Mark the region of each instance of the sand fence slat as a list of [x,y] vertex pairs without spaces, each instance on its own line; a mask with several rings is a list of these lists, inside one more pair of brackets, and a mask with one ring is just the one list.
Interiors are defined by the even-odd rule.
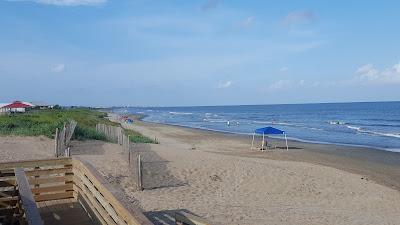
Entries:
[[56,129],[55,140],[55,149],[54,153],[55,157],[65,156],[69,158],[70,154],[69,147],[71,139],[74,133],[75,129],[77,125],[77,121],[71,120],[66,123],[64,123],[63,129],[59,130],[58,128]]

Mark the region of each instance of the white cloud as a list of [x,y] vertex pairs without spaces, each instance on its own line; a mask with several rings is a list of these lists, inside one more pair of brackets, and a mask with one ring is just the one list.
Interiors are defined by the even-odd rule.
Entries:
[[54,66],[51,68],[51,71],[56,73],[60,73],[65,71],[65,64],[58,64]]
[[377,69],[373,64],[366,64],[358,68],[355,73],[356,75],[356,79],[362,82],[373,84],[387,84],[400,83],[400,61],[399,63],[394,65],[393,67],[382,70]]
[[297,87],[302,87],[306,85],[306,82],[303,80],[279,80],[269,85],[268,88],[270,90],[274,90],[287,89]]
[[223,89],[224,88],[228,88],[232,85],[232,81],[228,80],[230,81],[223,82],[218,85],[218,88]]
[[42,4],[54,5],[61,6],[70,6],[89,5],[97,5],[102,4],[107,2],[107,0],[5,0],[8,1],[16,2],[25,1],[29,1]]

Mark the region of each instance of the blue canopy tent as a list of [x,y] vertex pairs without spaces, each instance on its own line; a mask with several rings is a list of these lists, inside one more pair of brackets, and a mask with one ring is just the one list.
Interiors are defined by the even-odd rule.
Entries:
[[275,135],[280,134],[284,135],[285,139],[286,147],[287,151],[288,149],[287,137],[285,131],[277,129],[278,128],[270,127],[266,127],[262,128],[259,128],[254,131],[253,136],[252,143],[252,147],[251,147],[253,150],[255,135],[258,134],[262,134],[262,148],[260,149],[264,150],[265,136],[266,135],[271,135],[269,134]]

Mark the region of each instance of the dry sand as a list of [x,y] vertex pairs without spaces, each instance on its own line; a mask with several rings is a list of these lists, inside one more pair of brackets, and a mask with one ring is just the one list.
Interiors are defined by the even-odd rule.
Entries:
[[[125,189],[126,201],[141,207],[156,224],[174,224],[171,215],[174,211],[187,211],[202,216],[214,224],[360,224],[400,224],[400,193],[396,188],[397,182],[386,185],[385,180],[373,179],[374,172],[382,171],[382,176],[389,178],[396,174],[396,161],[389,160],[390,165],[386,167],[376,163],[370,171],[362,175],[348,172],[361,171],[369,167],[350,157],[340,157],[334,154],[325,154],[316,151],[307,153],[304,149],[333,148],[328,146],[290,143],[300,149],[292,149],[288,152],[279,149],[262,153],[250,151],[248,140],[242,137],[219,134],[171,126],[140,123],[130,127],[150,137],[157,137],[161,144],[152,145],[147,149],[141,149],[144,160],[144,185],[146,190],[136,193],[128,177],[126,156],[118,145],[98,141],[80,142],[73,142],[72,154],[79,155],[95,165],[108,181]],[[0,149],[1,161],[52,156],[52,141],[45,138],[0,137]]]
[[[145,211],[159,211],[152,216],[162,219],[169,218],[161,215],[168,210],[184,209],[206,218],[214,223],[225,224],[400,224],[400,192],[379,184],[360,175],[325,166],[303,162],[286,161],[246,157],[253,154],[249,148],[249,141],[238,137],[170,126],[141,123],[133,128],[151,137],[157,137],[161,144],[152,146],[151,151],[155,152],[163,161],[154,164],[158,164],[159,168],[155,171],[146,166],[154,178],[161,180],[172,177],[176,181],[176,185],[167,182],[162,185],[156,182],[161,187],[130,194],[138,200]],[[301,150],[274,150],[274,152],[266,152],[260,153],[271,157],[281,157]],[[152,186],[151,182],[147,181],[146,185]],[[261,154],[256,151],[255,155]]]
[[48,138],[43,136],[39,137],[30,137],[8,136],[0,136],[0,162],[15,161],[25,159],[38,159],[49,158],[53,157],[54,153],[54,141]]

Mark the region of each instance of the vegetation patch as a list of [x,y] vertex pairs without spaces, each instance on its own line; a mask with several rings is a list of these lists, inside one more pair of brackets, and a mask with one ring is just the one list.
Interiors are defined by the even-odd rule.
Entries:
[[[0,135],[34,136],[44,135],[50,138],[54,138],[56,128],[61,129],[68,120],[74,120],[78,123],[73,138],[77,140],[99,140],[108,141],[105,135],[96,131],[96,124],[100,123],[115,126],[119,126],[119,124],[110,121],[106,118],[107,114],[103,112],[96,111],[84,108],[76,108],[74,109],[54,109],[31,111],[26,113],[6,115],[0,115]],[[155,141],[137,132],[129,130],[124,130],[127,135],[130,135],[131,141],[137,143],[155,143]]]

